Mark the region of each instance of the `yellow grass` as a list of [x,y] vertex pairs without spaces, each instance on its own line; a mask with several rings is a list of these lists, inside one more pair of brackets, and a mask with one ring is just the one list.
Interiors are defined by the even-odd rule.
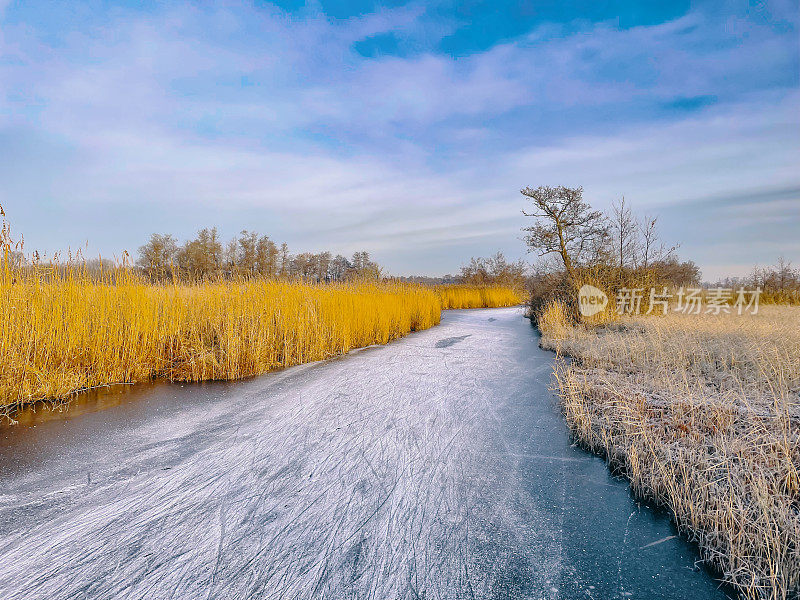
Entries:
[[541,315],[542,345],[573,356],[571,364],[560,361],[556,371],[556,380],[566,418],[577,440],[590,449],[605,455],[629,477],[636,493],[668,506],[681,530],[699,543],[705,558],[748,598],[788,599],[800,596],[800,339],[800,308],[761,306],[758,315],[728,316],[671,314],[665,317],[633,317],[599,327],[575,326],[558,316],[564,311],[552,306]]
[[442,285],[435,288],[441,299],[442,309],[490,308],[512,306],[520,304],[525,300],[520,293],[511,288],[500,286],[493,286],[479,287],[467,285]]
[[0,281],[0,371],[0,417],[19,405],[45,399],[62,399],[80,391],[100,386],[159,378],[180,381],[225,380],[248,377],[274,369],[336,356],[358,347],[389,342],[412,331],[428,328],[440,322],[441,308],[490,307],[520,303],[520,296],[505,288],[441,287],[435,290],[414,284],[367,282],[323,284],[258,279],[194,284],[154,285],[121,268],[97,280],[80,267],[9,269],[5,260]]
[[369,283],[314,285],[295,282],[261,281],[154,286],[123,272],[115,273],[115,281],[92,281],[78,270],[69,268],[63,275],[6,271],[2,280],[0,314],[0,409],[40,399],[60,399],[80,390],[108,384],[162,378],[185,381],[244,378],[273,369],[332,357],[357,347],[385,343],[413,331],[431,327],[440,321],[440,302],[435,292],[417,285]]

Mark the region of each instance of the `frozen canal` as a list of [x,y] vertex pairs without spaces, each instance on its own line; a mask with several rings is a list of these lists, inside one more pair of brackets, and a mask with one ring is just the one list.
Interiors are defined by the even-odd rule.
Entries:
[[548,386],[553,355],[537,348],[538,337],[518,308],[446,312],[442,325],[379,348],[370,348],[329,362],[303,366],[240,383],[142,386],[105,398],[103,411],[71,411],[68,418],[0,430],[0,593],[3,600],[275,598],[451,599],[494,598],[725,598],[710,575],[694,568],[695,551],[674,535],[668,519],[632,501],[625,483],[611,478],[603,461],[572,447]]

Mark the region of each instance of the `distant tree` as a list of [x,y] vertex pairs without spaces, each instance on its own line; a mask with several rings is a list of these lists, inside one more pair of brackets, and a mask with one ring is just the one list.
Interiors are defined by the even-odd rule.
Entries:
[[655,273],[659,282],[670,285],[674,287],[683,287],[700,284],[701,276],[701,272],[698,266],[691,260],[681,262],[673,256],[670,256],[652,263],[648,269]]
[[311,253],[305,252],[296,255],[291,262],[291,275],[297,277],[308,279],[313,279],[316,272],[316,264],[315,256]]
[[338,255],[332,259],[330,267],[330,276],[333,281],[340,281],[344,280],[348,272],[352,267],[349,261],[343,255]]
[[244,230],[240,233],[238,241],[239,247],[237,261],[237,265],[240,271],[250,274],[254,274],[257,270],[257,253],[258,237],[257,233]]
[[268,277],[273,277],[277,275],[278,271],[278,266],[279,252],[277,247],[273,241],[267,236],[261,236],[258,241],[255,248],[255,255],[256,271],[263,276]]
[[216,228],[206,229],[199,230],[197,237],[193,240],[186,242],[179,253],[181,265],[191,278],[204,278],[214,276],[219,272],[223,262],[223,248]]
[[381,276],[381,269],[379,265],[371,260],[369,253],[364,251],[354,253],[350,262],[350,267],[347,272],[346,277],[350,279],[379,279]]
[[484,285],[491,284],[500,285],[522,289],[525,284],[527,273],[527,267],[523,261],[509,262],[501,252],[497,253],[489,258],[471,258],[470,263],[461,267],[461,273],[460,280],[465,283],[475,285]]
[[234,237],[225,246],[223,254],[223,268],[228,275],[233,276],[238,273],[238,239]]
[[569,278],[575,282],[575,267],[586,261],[588,253],[598,255],[606,244],[609,234],[609,226],[603,214],[599,211],[592,211],[587,203],[582,200],[582,187],[577,188],[540,186],[536,189],[528,187],[521,190],[521,194],[532,201],[534,209],[530,212],[523,211],[523,215],[538,219],[534,225],[523,229],[528,232],[525,240],[530,249],[537,252],[539,256],[554,254],[559,255]]
[[93,277],[98,277],[103,273],[113,273],[118,264],[114,260],[105,258],[94,258],[92,259],[88,259],[83,262],[83,265],[89,275]]
[[366,267],[370,261],[368,252],[355,252],[352,257],[351,261],[352,269],[357,271],[361,271],[366,268]]
[[638,227],[630,207],[623,196],[620,201],[612,203],[611,227],[616,265],[621,274],[624,268],[635,266],[638,252]]
[[780,303],[795,303],[800,301],[800,269],[793,268],[791,263],[781,256],[774,266],[762,268],[756,267],[744,283],[751,288],[760,287],[766,295],[771,295],[773,301]]
[[772,269],[767,281],[766,285],[770,286],[781,292],[785,291],[791,287],[796,287],[798,275],[792,268],[791,262],[786,261],[785,256],[780,256],[776,264]]
[[284,241],[281,245],[279,255],[279,275],[283,277],[287,277],[291,275],[290,271],[291,265],[291,257],[289,253],[288,246]]
[[332,256],[330,252],[326,251],[318,254],[316,258],[316,265],[317,267],[316,280],[322,282],[330,280],[330,271],[332,260]]
[[467,265],[462,266],[460,278],[464,283],[475,285],[482,285],[488,282],[489,278],[489,269],[485,259],[481,258],[472,257]]
[[647,270],[653,262],[662,261],[672,256],[672,255],[678,247],[677,245],[667,248],[661,241],[656,227],[657,217],[649,216],[645,216],[637,225],[640,241],[638,245],[640,256],[639,262],[644,270]]
[[147,243],[139,247],[138,254],[137,265],[143,269],[149,275],[153,277],[164,277],[170,270],[173,263],[176,259],[178,250],[177,240],[169,234],[161,234],[153,233]]
[[381,268],[371,260],[368,252],[362,251],[354,253],[352,262],[339,254],[334,258],[330,252],[290,254],[287,243],[282,243],[279,248],[268,236],[244,229],[226,243],[222,243],[216,227],[199,230],[196,237],[179,246],[175,238],[169,235],[153,234],[149,242],[139,249],[138,265],[148,273],[156,273],[160,278],[170,273],[173,263],[177,276],[191,280],[219,277],[256,276],[269,278],[278,277],[290,278],[295,277],[317,282],[340,281],[353,278],[381,278]]

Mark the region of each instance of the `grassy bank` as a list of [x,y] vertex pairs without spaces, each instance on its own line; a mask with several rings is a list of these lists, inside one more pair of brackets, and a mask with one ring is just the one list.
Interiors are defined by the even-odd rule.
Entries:
[[698,543],[704,557],[748,598],[788,599],[800,596],[800,329],[800,308],[763,306],[756,316],[669,315],[665,317],[636,317],[593,327],[571,324],[557,306],[551,306],[539,318],[543,346],[573,356],[570,364],[559,360],[555,378],[566,418],[575,437],[584,447],[607,456],[613,465],[627,475],[636,494],[663,504],[671,511],[680,530]]
[[507,305],[521,300],[509,290],[453,287],[433,289],[411,284],[369,282],[322,284],[259,279],[196,284],[154,285],[120,268],[98,279],[79,268],[3,270],[0,312],[0,415],[20,405],[43,399],[62,399],[80,391],[100,386],[162,378],[177,381],[227,380],[252,376],[274,369],[336,356],[358,347],[385,343],[416,330],[427,329],[439,322],[442,307],[453,308]]
[[0,409],[40,399],[60,399],[80,390],[107,384],[161,378],[183,381],[233,379],[255,375],[272,369],[331,357],[361,346],[385,343],[413,331],[431,327],[440,321],[440,302],[435,292],[416,285],[366,283],[333,285],[312,285],[294,282],[261,281],[155,286],[118,272],[115,281],[93,281],[71,270],[59,275],[5,275],[0,311]]
[[511,288],[502,286],[442,285],[435,288],[440,298],[443,309],[488,308],[514,306],[522,303],[525,299],[520,293]]

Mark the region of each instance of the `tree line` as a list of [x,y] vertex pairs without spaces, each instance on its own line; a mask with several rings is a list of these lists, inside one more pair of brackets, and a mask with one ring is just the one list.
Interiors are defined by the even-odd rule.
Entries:
[[524,215],[536,219],[534,224],[522,230],[526,232],[525,243],[541,257],[556,255],[568,278],[575,280],[580,269],[604,267],[609,270],[614,270],[620,279],[637,272],[655,274],[657,278],[678,285],[699,284],[700,270],[693,261],[679,261],[675,254],[678,246],[667,246],[661,241],[657,228],[657,217],[647,216],[637,219],[625,199],[613,203],[610,213],[594,210],[582,198],[583,188],[541,186],[537,188],[525,188],[520,192],[533,204],[533,210],[523,210]]
[[701,273],[694,261],[680,261],[676,255],[677,246],[669,246],[662,242],[657,229],[657,217],[645,216],[637,219],[628,203],[623,199],[614,203],[608,213],[593,209],[583,198],[583,188],[541,186],[536,188],[526,187],[520,191],[532,208],[522,210],[524,216],[535,219],[533,224],[522,229],[526,234],[524,239],[530,250],[543,259],[534,271],[531,283],[531,295],[534,312],[555,296],[570,304],[575,300],[574,291],[580,283],[590,281],[612,292],[623,287],[641,287],[660,286],[677,287],[699,284]]
[[462,267],[459,279],[461,283],[478,286],[493,285],[508,287],[522,291],[526,286],[529,268],[523,260],[509,262],[501,252],[497,253],[487,258],[471,258],[470,262]]
[[286,243],[278,245],[266,235],[260,235],[254,231],[244,230],[238,235],[226,242],[222,241],[216,227],[199,230],[195,238],[181,244],[173,235],[153,233],[147,243],[139,247],[136,265],[145,274],[153,280],[162,280],[174,277],[193,280],[242,277],[299,278],[317,282],[343,281],[355,278],[380,278],[381,270],[366,251],[356,252],[349,258],[329,252],[291,254]]
[[[636,217],[625,198],[615,202],[607,213],[593,209],[583,198],[583,188],[541,186],[536,188],[526,187],[520,191],[532,207],[522,212],[536,221],[523,229],[528,248],[544,259],[555,257],[555,261],[540,263],[534,271],[531,281],[534,309],[555,295],[567,300],[573,297],[574,288],[578,282],[591,281],[602,284],[609,292],[624,287],[640,287],[663,286],[672,288],[701,286],[701,271],[692,260],[679,260],[676,253],[678,246],[665,244],[661,239],[657,227],[657,218],[652,216]],[[800,303],[800,271],[782,258],[774,267],[755,268],[749,277],[728,279],[716,285],[729,288],[745,287],[752,289],[759,287],[770,301],[781,303]]]
[[793,267],[791,263],[781,256],[774,265],[763,267],[754,267],[748,276],[742,277],[728,277],[713,283],[714,287],[737,289],[743,287],[747,289],[754,289],[758,288],[763,291],[762,298],[766,301],[779,304],[800,304],[800,268]]

